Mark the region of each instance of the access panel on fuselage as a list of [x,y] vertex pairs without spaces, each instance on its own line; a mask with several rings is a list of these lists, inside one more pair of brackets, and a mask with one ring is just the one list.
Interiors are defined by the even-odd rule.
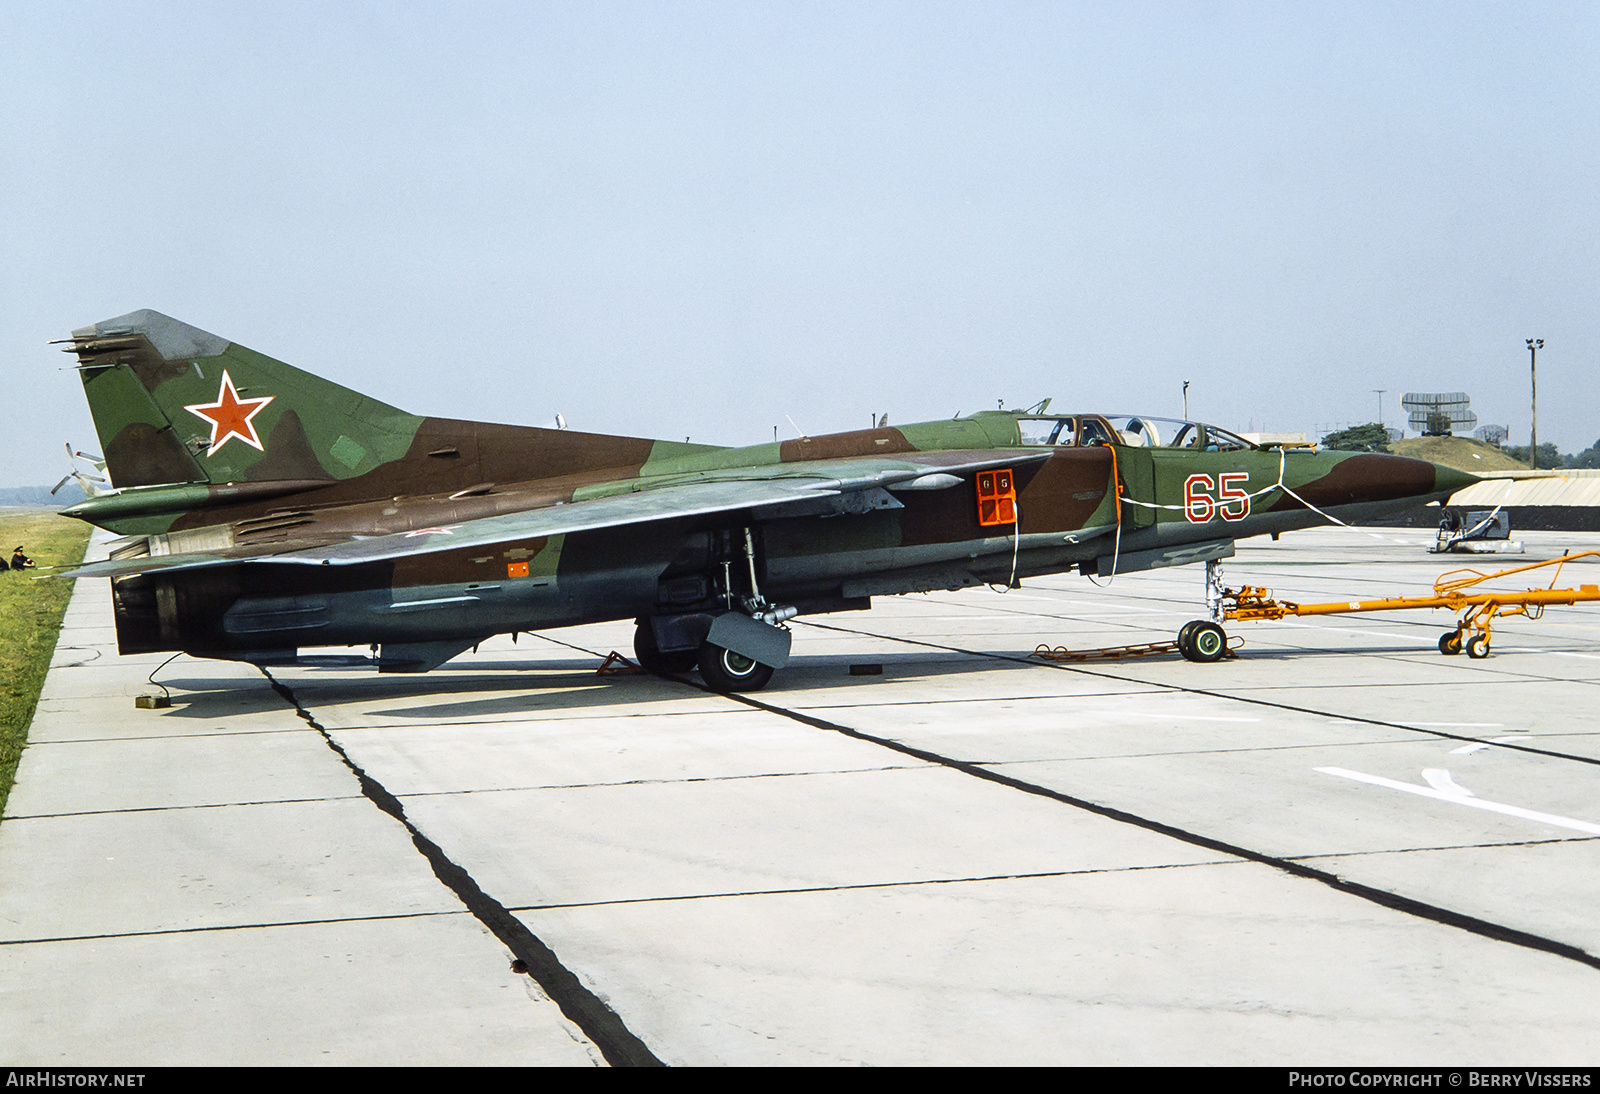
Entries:
[[1115,445],[1118,474],[1122,482],[1124,499],[1135,499],[1122,505],[1122,521],[1125,528],[1130,530],[1147,527],[1155,522],[1160,511],[1135,502],[1162,501],[1157,495],[1154,461],[1156,450]]
[[1022,535],[1076,531],[1090,525],[1110,524],[1116,519],[1115,498],[1108,506],[1107,499],[1112,493],[1112,449],[1098,446],[1087,448],[1059,448],[1048,461],[1038,467],[1017,469],[1018,507]]

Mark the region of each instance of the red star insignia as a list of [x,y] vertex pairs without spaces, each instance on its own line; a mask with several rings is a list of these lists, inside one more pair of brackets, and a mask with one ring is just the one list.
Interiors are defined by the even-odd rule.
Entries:
[[264,452],[264,447],[252,423],[252,418],[273,400],[272,396],[240,400],[228,372],[224,369],[217,401],[213,403],[186,405],[186,410],[210,422],[211,434],[206,456],[214,456],[227,441],[236,437],[257,450]]

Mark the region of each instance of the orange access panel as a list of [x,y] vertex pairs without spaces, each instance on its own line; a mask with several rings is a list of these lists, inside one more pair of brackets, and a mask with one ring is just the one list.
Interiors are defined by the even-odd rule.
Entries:
[[990,526],[1016,523],[1017,508],[1012,469],[1000,469],[979,473],[976,479],[979,524],[983,526]]
[[507,565],[507,574],[508,578],[526,577],[529,576],[529,564],[526,560],[517,562],[509,562]]

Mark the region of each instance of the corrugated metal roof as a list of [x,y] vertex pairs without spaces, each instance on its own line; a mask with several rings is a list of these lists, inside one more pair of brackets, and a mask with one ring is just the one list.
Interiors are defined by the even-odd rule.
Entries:
[[1486,472],[1480,476],[1485,480],[1452,495],[1448,505],[1478,508],[1492,508],[1496,506],[1600,506],[1600,469],[1569,469],[1565,470],[1536,471]]

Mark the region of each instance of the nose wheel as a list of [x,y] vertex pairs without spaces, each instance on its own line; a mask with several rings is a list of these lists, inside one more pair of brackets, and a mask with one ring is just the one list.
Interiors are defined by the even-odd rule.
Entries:
[[1220,625],[1208,620],[1193,620],[1180,629],[1177,638],[1178,651],[1189,661],[1199,663],[1212,663],[1222,660],[1228,654],[1228,643],[1226,633]]
[[1189,621],[1179,630],[1176,641],[1180,653],[1189,661],[1199,663],[1214,663],[1229,656],[1228,638],[1220,623],[1224,616],[1224,599],[1230,595],[1223,583],[1221,567],[1216,559],[1205,562],[1205,596],[1210,619]]

